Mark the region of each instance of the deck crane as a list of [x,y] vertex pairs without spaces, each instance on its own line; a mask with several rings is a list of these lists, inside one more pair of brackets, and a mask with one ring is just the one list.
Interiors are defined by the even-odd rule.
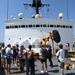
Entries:
[[56,30],[52,30],[54,31],[50,32],[45,35],[44,36],[42,39],[40,43],[40,46],[44,46],[42,45],[47,46],[47,40],[48,42],[50,38],[52,42],[52,55],[54,55],[54,40],[57,44],[58,43],[61,41],[61,38],[58,31]]

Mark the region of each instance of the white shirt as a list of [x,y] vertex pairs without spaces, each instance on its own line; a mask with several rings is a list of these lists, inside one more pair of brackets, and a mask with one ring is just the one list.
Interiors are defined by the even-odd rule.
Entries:
[[9,47],[7,47],[5,51],[6,54],[11,53],[11,48]]
[[62,49],[60,49],[56,54],[56,56],[60,56],[57,58],[61,61],[59,62],[65,62],[65,51]]
[[[7,47],[5,51],[6,56],[7,58],[9,54],[11,56],[9,58],[13,58],[12,57],[13,53],[10,47]],[[12,55],[11,55],[11,54],[12,54]]]

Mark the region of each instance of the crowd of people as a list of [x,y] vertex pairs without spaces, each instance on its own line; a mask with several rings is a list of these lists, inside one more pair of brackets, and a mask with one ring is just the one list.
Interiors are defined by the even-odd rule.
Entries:
[[[24,72],[24,68],[26,65],[26,75],[29,75],[29,69],[30,71],[30,75],[35,75],[35,57],[37,54],[37,52],[33,50],[31,45],[28,46],[28,50],[27,51],[23,45],[20,46],[20,48],[18,44],[14,46],[11,47],[11,44],[8,44],[5,48],[5,46],[3,43],[0,51],[1,55],[0,53],[1,59],[0,63],[3,67],[3,68],[7,70],[7,73],[11,73],[10,68],[11,70],[11,64],[13,63],[14,64],[18,61],[19,61],[19,65],[21,73],[22,72]],[[47,74],[48,73],[48,69],[47,58],[49,61],[49,63],[51,67],[55,66],[53,65],[52,56],[52,50],[50,44],[46,49],[46,46],[42,46],[40,50],[41,55],[40,55],[38,59],[40,60],[41,64],[41,70],[42,68],[41,73],[44,73],[44,70]],[[64,75],[64,64],[65,60],[64,62],[65,55],[64,54],[63,46],[61,43],[59,46],[59,49],[57,53],[56,52],[56,56],[57,56],[59,61],[57,61],[61,64],[57,66],[61,67],[60,68],[61,70],[61,75]],[[46,72],[45,70],[46,68]]]

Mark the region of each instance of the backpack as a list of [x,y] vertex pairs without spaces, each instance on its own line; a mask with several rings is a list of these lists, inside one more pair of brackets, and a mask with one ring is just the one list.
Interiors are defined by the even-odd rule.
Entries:
[[12,54],[8,52],[9,53],[5,53],[4,56],[4,58],[8,59],[12,59]]
[[29,51],[27,53],[27,60],[30,61],[34,61],[34,57],[33,50]]
[[47,59],[48,57],[48,52],[46,48],[42,48],[41,50],[42,56],[43,59]]

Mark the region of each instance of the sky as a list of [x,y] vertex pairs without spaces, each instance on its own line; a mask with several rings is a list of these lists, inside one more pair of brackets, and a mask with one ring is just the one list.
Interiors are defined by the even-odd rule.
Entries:
[[[5,24],[4,21],[8,19],[9,21],[11,19],[11,15],[12,16],[17,19],[18,19],[18,15],[19,13],[23,13],[25,18],[29,18],[33,15],[35,14],[35,10],[32,8],[28,6],[24,6],[23,4],[31,4],[32,2],[32,0],[1,0],[0,5],[0,42],[4,42],[4,34],[5,30],[4,29]],[[50,18],[56,18],[57,20],[59,13],[63,13],[64,17],[63,19],[68,19],[73,21],[73,29],[74,39],[75,37],[75,7],[74,9],[75,5],[75,0],[40,0],[45,4],[50,4],[50,6],[49,7],[45,7],[41,8],[39,12],[41,15],[42,16]],[[7,5],[8,2],[8,7]],[[67,13],[68,10],[68,15]],[[8,13],[8,17],[7,15]]]

